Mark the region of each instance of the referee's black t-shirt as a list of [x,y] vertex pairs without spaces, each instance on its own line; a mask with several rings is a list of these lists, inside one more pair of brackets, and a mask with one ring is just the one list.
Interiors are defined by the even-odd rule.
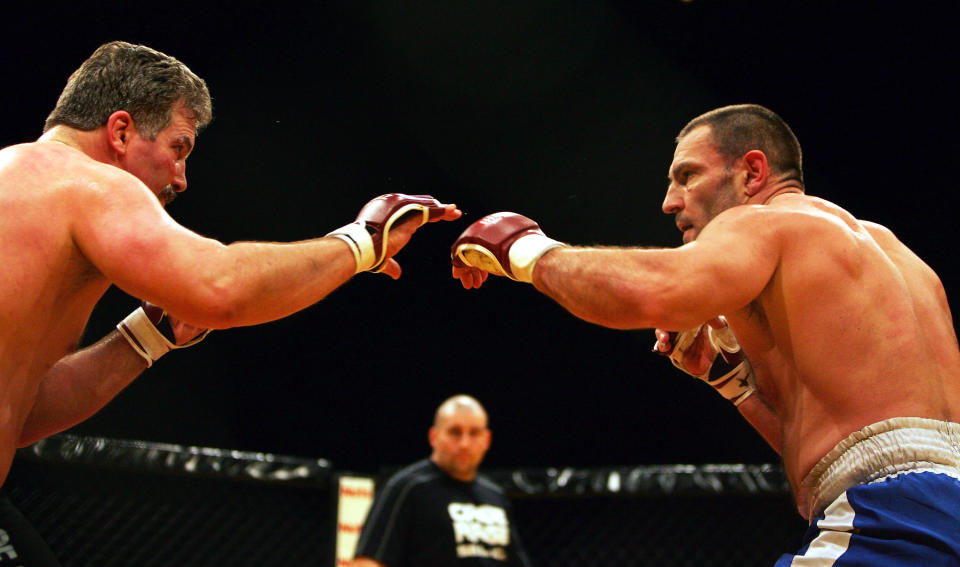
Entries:
[[427,458],[403,469],[391,477],[378,491],[361,533],[356,554],[374,559],[390,567],[529,567],[529,562],[517,538],[509,503],[502,489],[481,474],[472,482],[463,482],[453,479]]

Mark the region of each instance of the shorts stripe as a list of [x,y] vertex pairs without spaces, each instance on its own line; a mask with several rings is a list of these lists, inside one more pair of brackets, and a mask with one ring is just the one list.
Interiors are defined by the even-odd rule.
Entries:
[[931,472],[897,474],[879,481],[850,488],[828,506],[807,531],[805,545],[797,555],[782,555],[774,567],[955,567],[960,564],[960,481],[948,475]]
[[811,530],[820,531],[812,541],[797,555],[785,555],[777,562],[776,567],[833,567],[839,557],[847,551],[850,545],[855,514],[847,499],[845,494],[843,494],[825,510],[824,517],[818,518]]

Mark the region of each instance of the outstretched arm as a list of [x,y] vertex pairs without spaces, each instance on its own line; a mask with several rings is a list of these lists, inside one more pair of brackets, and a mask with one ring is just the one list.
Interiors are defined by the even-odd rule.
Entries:
[[[162,306],[170,313],[195,325],[208,328],[222,328],[263,323],[283,317],[314,304],[351,278],[359,270],[371,268],[360,263],[368,259],[344,238],[333,236],[292,243],[242,242],[227,245],[199,235],[177,224],[161,207],[155,196],[135,180],[118,171],[109,190],[91,190],[76,197],[75,207],[79,212],[72,230],[74,240],[85,256],[112,282],[131,295]],[[376,247],[376,264],[393,277],[399,277],[399,266],[392,258],[425,220],[421,217],[395,219],[396,223],[379,234],[386,247]],[[427,221],[452,220],[461,215],[454,205],[437,205],[437,215],[432,209]]]
[[[779,243],[772,233],[775,226],[753,207],[735,207],[716,217],[702,232],[696,241],[677,248],[659,249],[556,246],[554,241],[545,238],[536,223],[512,213],[498,213],[481,219],[469,227],[454,244],[454,275],[468,288],[480,286],[483,282],[477,275],[484,272],[532,282],[536,288],[579,318],[608,327],[621,329],[662,328],[672,330],[688,329],[724,313],[731,313],[747,305],[761,293],[771,278],[779,259]],[[515,274],[530,274],[528,280]]]
[[[498,213],[481,219],[469,227],[453,245],[453,275],[468,289],[481,287],[489,274],[506,276],[519,281],[532,281],[536,288],[579,318],[608,327],[624,329],[654,328],[677,331],[694,328],[724,313],[732,313],[748,304],[760,295],[772,277],[780,256],[780,244],[775,231],[778,224],[758,207],[743,206],[727,210],[708,224],[695,242],[671,249],[615,248],[558,246],[544,236],[538,225],[529,219],[513,213]],[[739,411],[776,451],[780,452],[781,430],[778,418],[758,396],[739,397]]]

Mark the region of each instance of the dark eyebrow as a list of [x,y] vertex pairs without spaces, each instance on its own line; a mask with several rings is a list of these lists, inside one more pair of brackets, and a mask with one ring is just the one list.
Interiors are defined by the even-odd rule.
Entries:
[[683,162],[679,162],[671,165],[667,176],[668,180],[673,180],[675,177],[679,169],[683,168]]
[[178,136],[175,141],[186,146],[186,150],[185,154],[189,154],[193,148],[193,142],[189,137],[185,136]]
[[668,173],[668,180],[672,180],[676,176],[677,172],[681,170],[686,168],[690,168],[693,162],[689,160],[683,160],[673,165]]

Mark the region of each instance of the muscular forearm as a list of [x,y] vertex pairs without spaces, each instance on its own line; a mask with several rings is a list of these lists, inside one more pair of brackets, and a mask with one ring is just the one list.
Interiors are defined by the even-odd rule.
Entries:
[[705,309],[670,309],[677,286],[670,283],[668,267],[657,250],[564,247],[550,250],[535,265],[533,283],[537,289],[554,300],[577,317],[596,324],[618,329],[659,328],[677,329],[688,328],[717,314]]
[[375,198],[362,209],[356,220],[324,237],[292,243],[266,242],[238,242],[228,245],[196,234],[175,223],[154,203],[133,202],[143,198],[142,192],[131,192],[129,205],[139,216],[105,214],[120,209],[116,202],[95,210],[75,231],[74,238],[88,259],[112,282],[129,294],[159,306],[178,319],[197,327],[215,329],[258,324],[281,318],[315,304],[360,271],[377,270],[395,279],[401,275],[401,268],[394,258],[422,223],[455,220],[463,213],[452,204],[443,205],[431,197],[390,194]]
[[291,244],[244,242],[234,243],[211,255],[206,262],[201,258],[197,266],[199,275],[192,285],[167,286],[133,294],[164,307],[168,313],[193,325],[206,328],[224,328],[258,324],[282,318],[316,303],[352,277],[356,271],[356,262],[346,243],[336,238],[325,238]]
[[[243,285],[251,271],[256,275],[249,278],[252,283],[243,295],[238,295],[238,302],[245,307],[242,318],[238,313],[231,326],[255,324],[282,318],[307,307],[322,299],[346,282],[356,273],[356,263],[343,240],[328,238],[292,245],[278,245],[284,252],[276,256],[274,249],[264,255],[267,259],[262,262],[247,262],[242,265],[236,281]],[[262,247],[261,244],[237,244],[236,246]]]
[[19,445],[25,446],[84,421],[103,407],[146,368],[145,360],[137,355],[124,338],[114,331],[95,344],[66,356],[55,364],[42,379],[31,411],[22,429]]

